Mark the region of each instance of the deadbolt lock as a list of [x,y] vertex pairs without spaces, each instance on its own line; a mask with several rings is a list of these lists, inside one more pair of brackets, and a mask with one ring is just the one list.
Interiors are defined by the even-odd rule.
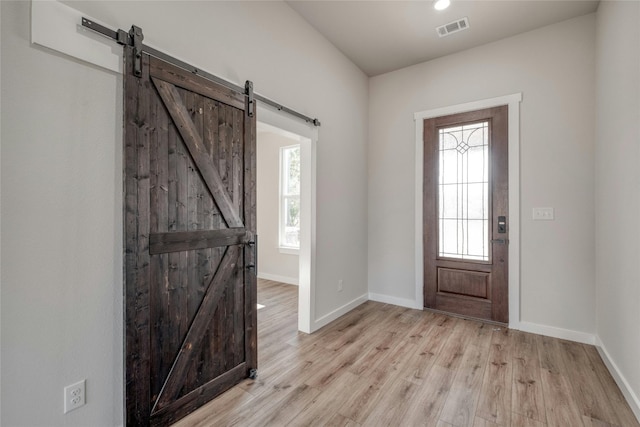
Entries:
[[506,233],[506,216],[498,216],[498,233]]

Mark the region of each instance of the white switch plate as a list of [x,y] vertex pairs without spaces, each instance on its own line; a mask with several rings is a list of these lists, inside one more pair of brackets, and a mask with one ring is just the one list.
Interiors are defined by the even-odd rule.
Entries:
[[85,380],[76,383],[68,386],[64,388],[64,412],[65,414],[80,407],[85,405]]
[[533,208],[533,215],[532,213],[533,220],[554,220],[554,209],[550,207],[547,207],[543,208]]

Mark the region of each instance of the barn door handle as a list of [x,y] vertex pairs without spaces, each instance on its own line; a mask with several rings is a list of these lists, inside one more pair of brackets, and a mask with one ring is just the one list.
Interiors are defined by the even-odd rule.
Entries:
[[248,264],[246,268],[250,270],[254,270],[257,275],[258,269],[258,255],[257,246],[258,236],[254,234],[254,239],[248,242],[247,244],[251,247],[253,248],[253,263]]

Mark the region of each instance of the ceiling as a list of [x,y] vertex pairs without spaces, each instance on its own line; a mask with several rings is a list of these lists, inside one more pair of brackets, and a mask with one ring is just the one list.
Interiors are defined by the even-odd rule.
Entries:
[[[477,0],[471,1],[451,0],[451,6],[443,11],[435,11],[432,0],[412,1],[382,1],[288,0],[287,3],[368,75],[373,76],[433,59],[575,17],[595,12],[599,2],[578,0]],[[469,29],[441,38],[436,34],[437,27],[465,17],[469,19]]]

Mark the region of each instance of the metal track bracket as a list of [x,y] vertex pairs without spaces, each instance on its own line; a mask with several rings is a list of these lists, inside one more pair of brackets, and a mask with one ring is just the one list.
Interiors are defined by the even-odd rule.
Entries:
[[95,22],[85,17],[82,17],[82,26],[113,40],[121,45],[132,46],[135,52],[134,57],[134,74],[137,78],[142,76],[142,54],[145,53],[170,63],[204,78],[228,88],[237,93],[243,93],[249,96],[249,114],[252,118],[255,113],[256,100],[257,101],[298,118],[317,127],[321,126],[321,122],[316,118],[312,118],[275,102],[271,99],[265,97],[253,92],[253,82],[247,81],[244,88],[193,66],[142,43],[144,36],[141,28],[133,25],[128,33],[123,30],[113,30]]

